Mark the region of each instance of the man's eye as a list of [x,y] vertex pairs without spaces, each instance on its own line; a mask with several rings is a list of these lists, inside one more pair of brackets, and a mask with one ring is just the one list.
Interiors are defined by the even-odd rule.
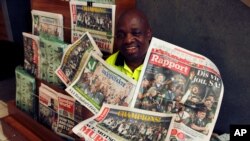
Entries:
[[117,33],[116,36],[118,39],[121,39],[125,37],[125,34],[123,33]]
[[142,32],[140,31],[136,31],[132,32],[132,35],[137,36],[141,36],[142,34]]

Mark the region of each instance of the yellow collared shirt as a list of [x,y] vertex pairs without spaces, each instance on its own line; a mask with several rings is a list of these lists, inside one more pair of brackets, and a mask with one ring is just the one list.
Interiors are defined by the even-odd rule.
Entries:
[[108,57],[106,60],[107,63],[113,66],[117,69],[125,74],[131,78],[137,81],[138,81],[142,68],[142,65],[141,65],[134,70],[134,72],[126,65],[125,60],[121,60],[125,62],[124,63],[123,65],[116,65],[116,61],[119,54],[119,51],[115,53]]

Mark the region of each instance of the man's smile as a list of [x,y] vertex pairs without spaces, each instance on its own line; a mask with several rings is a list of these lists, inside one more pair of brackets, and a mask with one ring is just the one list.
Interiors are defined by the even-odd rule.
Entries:
[[126,47],[126,52],[128,52],[130,54],[134,53],[138,51],[138,48],[134,46],[128,46],[130,47]]

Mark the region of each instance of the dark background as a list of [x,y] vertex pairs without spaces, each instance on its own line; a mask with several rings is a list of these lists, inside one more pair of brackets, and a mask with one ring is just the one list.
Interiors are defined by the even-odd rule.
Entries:
[[153,31],[153,36],[203,55],[207,57],[214,62],[220,71],[224,85],[224,95],[218,119],[215,128],[215,132],[220,133],[229,132],[230,128],[229,127],[230,124],[250,124],[250,87],[250,79],[249,75],[250,71],[250,62],[249,58],[250,54],[250,8],[239,0],[137,0],[137,7],[145,12],[151,24]]
[[[138,8],[145,12],[149,19],[153,30],[153,36],[171,43],[201,54],[207,57],[214,62],[220,71],[224,84],[225,90],[220,112],[214,132],[221,133],[230,132],[229,124],[250,124],[250,114],[249,110],[250,104],[250,87],[249,89],[250,79],[249,75],[250,71],[250,61],[248,60],[250,53],[250,8],[239,0],[137,0],[136,3]],[[7,2],[13,37],[14,41],[18,44],[22,44],[22,31],[29,32],[31,31],[30,6],[29,0],[6,0]]]

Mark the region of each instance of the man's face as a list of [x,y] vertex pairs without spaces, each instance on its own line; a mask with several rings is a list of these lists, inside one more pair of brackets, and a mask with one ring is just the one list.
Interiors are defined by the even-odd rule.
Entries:
[[199,119],[204,119],[206,116],[206,112],[198,111],[197,116]]
[[116,45],[124,57],[125,57],[126,61],[133,61],[137,59],[144,60],[149,44],[151,37],[151,31],[145,24],[142,19],[138,15],[134,14],[129,14],[122,17],[117,26],[116,33],[116,42],[115,40]]
[[159,84],[163,82],[164,80],[164,76],[163,75],[159,75],[156,79],[157,80],[155,80],[157,84]]

